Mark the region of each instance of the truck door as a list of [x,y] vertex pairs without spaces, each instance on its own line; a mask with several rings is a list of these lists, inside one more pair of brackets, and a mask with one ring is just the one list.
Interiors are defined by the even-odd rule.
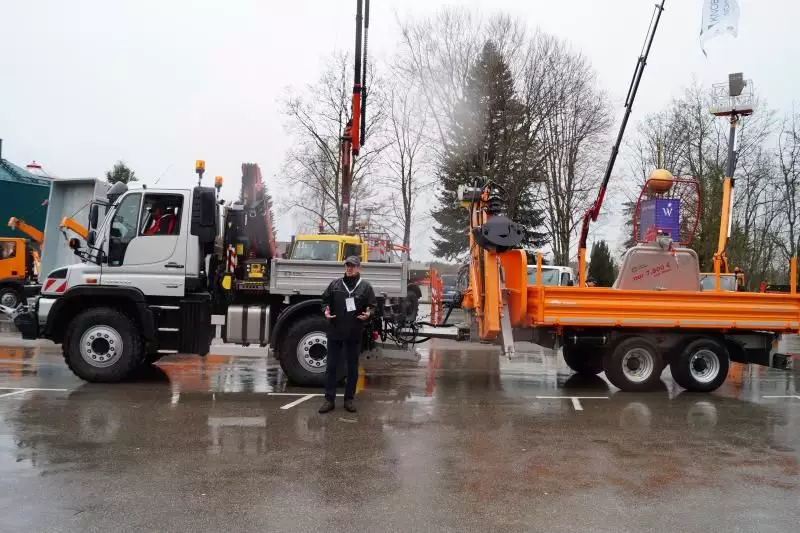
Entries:
[[19,253],[19,243],[25,243],[20,239],[0,239],[0,279],[9,278],[21,279],[26,276],[25,267],[24,253]]
[[185,291],[186,261],[186,233],[188,229],[188,222],[184,207],[188,203],[182,193],[146,193],[131,193],[123,198],[111,222],[109,233],[107,262],[103,266],[101,283],[105,285],[135,286],[148,296],[183,296]]

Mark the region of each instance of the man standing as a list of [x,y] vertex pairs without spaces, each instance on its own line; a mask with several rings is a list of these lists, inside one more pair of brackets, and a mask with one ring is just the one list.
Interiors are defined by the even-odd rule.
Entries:
[[358,373],[358,365],[364,326],[373,314],[376,303],[376,299],[372,286],[360,276],[360,257],[350,256],[345,259],[345,277],[332,281],[322,295],[324,316],[329,320],[327,351],[325,401],[318,411],[324,413],[334,410],[339,365],[344,358],[347,365],[347,372],[344,402],[344,409],[352,413],[356,412],[353,401]]

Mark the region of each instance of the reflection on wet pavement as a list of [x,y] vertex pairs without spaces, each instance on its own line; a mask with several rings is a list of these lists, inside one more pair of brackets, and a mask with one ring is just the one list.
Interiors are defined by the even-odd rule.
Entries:
[[[79,382],[64,368],[58,350],[50,346],[0,347],[0,388],[65,388],[66,392],[30,391],[0,400],[0,511],[6,519],[0,530],[29,531],[220,531],[414,530],[477,531],[714,531],[718,530],[791,531],[800,515],[799,400],[774,400],[764,396],[798,394],[800,375],[734,365],[725,386],[713,395],[683,393],[665,371],[662,389],[649,394],[622,394],[601,377],[575,376],[554,356],[533,347],[511,362],[499,357],[492,347],[441,343],[419,352],[419,360],[366,360],[359,379],[358,416],[337,411],[328,416],[317,415],[318,397],[286,410],[279,409],[294,397],[268,395],[321,392],[291,387],[272,358],[244,356],[173,357],[143,371],[131,384],[96,385]],[[576,411],[570,397],[579,397],[583,411]]]

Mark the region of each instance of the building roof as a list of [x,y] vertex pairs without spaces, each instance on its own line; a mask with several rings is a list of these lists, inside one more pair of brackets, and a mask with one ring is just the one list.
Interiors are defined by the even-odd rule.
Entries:
[[0,181],[7,181],[25,183],[33,185],[37,185],[47,187],[50,185],[51,180],[47,178],[33,174],[22,168],[4,159],[0,159]]

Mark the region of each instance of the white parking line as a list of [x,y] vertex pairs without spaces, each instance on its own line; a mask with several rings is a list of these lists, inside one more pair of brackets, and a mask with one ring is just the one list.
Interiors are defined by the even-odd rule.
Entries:
[[1,394],[0,393],[0,398],[6,397],[14,395],[22,394],[28,391],[24,389],[23,390],[19,390],[12,392]]
[[28,388],[20,387],[4,387],[0,386],[0,390],[28,391],[52,391],[65,392],[69,389],[59,388],[36,388],[26,387]]
[[65,392],[68,390],[66,389],[36,388],[30,388],[8,387],[0,387],[0,390],[9,390],[13,392],[9,392],[0,394],[0,398],[23,394],[27,392],[38,391],[50,391]]
[[286,410],[291,408],[312,398],[316,396],[323,396],[319,394],[308,394],[296,400],[285,405],[281,406],[281,409]]
[[588,397],[566,396],[536,396],[537,399],[570,399],[573,407],[577,411],[582,411],[584,410],[580,401],[582,399],[608,399],[607,395],[603,397],[596,396]]
[[773,396],[768,395],[763,397],[772,399],[779,398],[789,398],[800,399],[800,395],[771,395]]

